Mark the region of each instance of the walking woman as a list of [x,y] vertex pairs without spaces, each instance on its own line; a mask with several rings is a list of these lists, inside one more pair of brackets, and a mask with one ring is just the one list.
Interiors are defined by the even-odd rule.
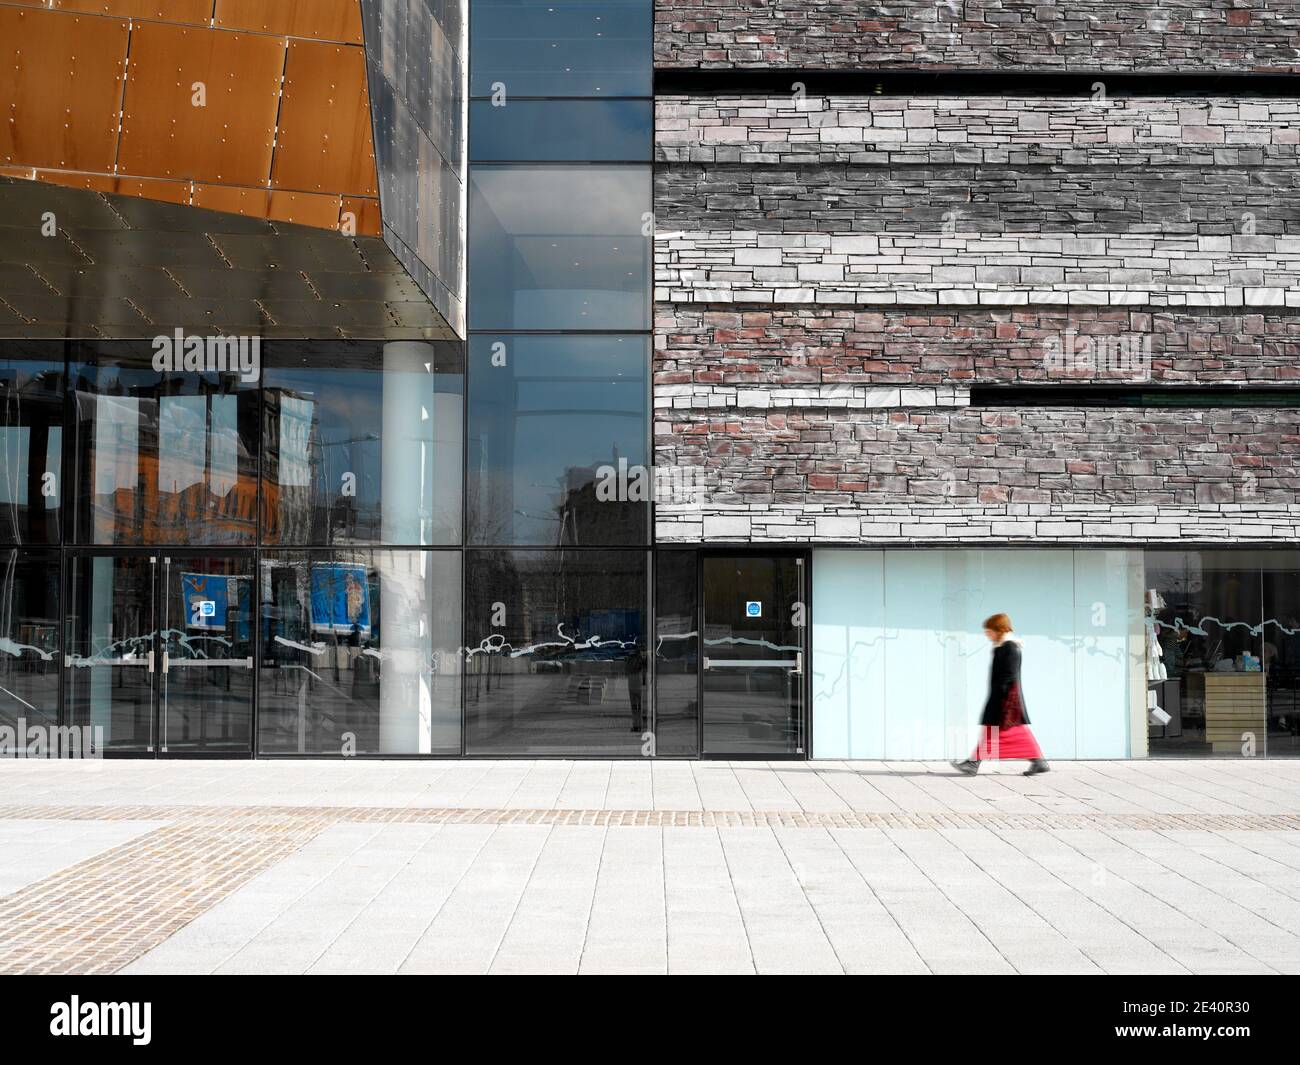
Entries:
[[991,758],[1008,760],[1029,759],[1030,767],[1023,775],[1030,776],[1049,771],[1049,767],[1030,729],[1021,684],[1021,644],[1014,636],[1010,619],[1005,613],[997,613],[984,621],[984,633],[994,646],[989,693],[980,722],[982,729],[981,738],[970,758],[952,765],[964,774],[973,775],[978,772],[980,762]]

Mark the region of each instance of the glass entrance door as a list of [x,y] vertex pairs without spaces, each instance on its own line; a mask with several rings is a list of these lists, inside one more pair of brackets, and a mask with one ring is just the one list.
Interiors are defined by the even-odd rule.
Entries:
[[170,555],[161,557],[159,579],[160,649],[158,729],[160,753],[195,752],[230,754],[251,752],[253,688],[253,567],[249,556]]
[[253,569],[251,555],[173,555],[89,552],[72,556],[68,574],[69,606],[66,666],[69,722],[101,729],[105,749],[111,752],[245,754],[251,752],[253,689]]
[[703,754],[707,757],[745,756],[792,757],[804,754],[804,715],[805,607],[803,558],[792,556],[705,556],[703,562],[703,648],[702,657]]

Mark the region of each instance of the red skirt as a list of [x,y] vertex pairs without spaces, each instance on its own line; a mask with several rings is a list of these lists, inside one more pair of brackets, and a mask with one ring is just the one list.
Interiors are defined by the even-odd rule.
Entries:
[[994,759],[1023,760],[1041,759],[1043,755],[1028,725],[1022,725],[1006,727],[983,726],[981,738],[971,758],[975,761]]

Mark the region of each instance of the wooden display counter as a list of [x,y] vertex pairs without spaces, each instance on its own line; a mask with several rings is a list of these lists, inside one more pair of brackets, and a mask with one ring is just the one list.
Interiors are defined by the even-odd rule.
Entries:
[[1266,734],[1265,678],[1262,672],[1219,673],[1210,672],[1203,674],[1205,689],[1205,738],[1215,753],[1241,755],[1244,733],[1254,733],[1256,748],[1262,752]]

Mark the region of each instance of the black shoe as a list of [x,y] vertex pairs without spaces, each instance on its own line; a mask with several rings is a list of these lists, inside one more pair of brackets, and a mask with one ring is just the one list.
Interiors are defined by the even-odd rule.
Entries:
[[1031,760],[1030,767],[1022,774],[1026,776],[1032,776],[1050,771],[1050,767],[1045,759],[1040,758]]
[[954,760],[950,763],[954,768],[965,775],[974,775],[978,772],[979,766],[979,762],[972,759],[968,759],[961,761]]

